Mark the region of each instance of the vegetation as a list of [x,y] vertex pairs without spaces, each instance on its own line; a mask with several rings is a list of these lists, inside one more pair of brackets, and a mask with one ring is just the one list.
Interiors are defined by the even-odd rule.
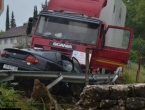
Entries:
[[[126,67],[124,70],[124,73],[120,75],[122,76],[117,80],[117,84],[118,83],[121,84],[119,83],[124,84],[131,84],[136,83],[136,76],[138,68],[138,64],[134,63],[132,63],[130,68]],[[142,65],[141,67],[140,76],[140,83],[144,83],[145,81],[145,69]]]
[[31,37],[30,37],[25,34],[22,36],[15,39],[17,39],[17,43],[13,44],[13,47],[16,48],[22,49],[23,48],[30,48],[31,41]]
[[35,26],[36,22],[35,18],[37,18],[38,14],[37,6],[34,6],[33,19],[34,17],[33,26]]
[[145,16],[144,12],[145,8],[145,0],[131,0],[128,2],[127,0],[123,0],[126,5],[127,9],[127,13],[125,26],[128,27],[133,28],[134,30],[134,37],[132,41],[132,45],[130,55],[130,60],[134,62],[138,61],[137,60],[137,58],[141,58],[145,56],[145,51],[144,53],[145,45],[145,35],[144,31],[145,29],[144,23],[145,25]]
[[5,32],[1,30],[0,33],[0,35],[4,33]]
[[9,20],[9,5],[7,5],[7,9],[6,16],[6,31],[10,29],[10,28],[9,25],[10,27]]
[[[21,108],[21,110],[48,110],[48,107],[49,109],[51,103],[44,103],[43,101],[43,103],[39,101],[33,101],[27,98],[25,94],[26,94],[25,92],[21,91],[17,91],[15,90],[11,87],[10,87],[9,83],[1,83],[0,86],[0,108]],[[58,110],[62,110],[62,107],[65,110],[69,108],[71,108],[75,105],[68,103],[70,104],[64,104],[63,101],[67,101],[71,99],[69,98],[64,97],[66,98],[59,97],[61,98],[59,99],[63,102],[58,102],[61,103],[57,105],[58,109]],[[57,97],[53,96],[54,99],[57,100]]]
[[6,31],[10,29],[11,28],[16,27],[16,21],[14,17],[14,12],[12,10],[11,20],[9,20],[9,5],[7,5],[6,19]]
[[14,16],[14,12],[12,10],[11,21],[11,28],[16,27],[16,22]]
[[47,6],[48,4],[47,0],[45,0],[44,6],[42,3],[42,10],[47,10]]
[[[0,108],[21,108],[23,110],[39,110],[40,106],[39,104],[39,107],[37,103],[39,103],[37,102],[29,102],[27,98],[25,97],[25,93],[21,91],[15,91],[12,87],[8,87],[8,83],[2,83],[0,87]],[[41,108],[42,106],[44,104],[41,104]],[[37,107],[35,107],[36,105],[37,104]]]

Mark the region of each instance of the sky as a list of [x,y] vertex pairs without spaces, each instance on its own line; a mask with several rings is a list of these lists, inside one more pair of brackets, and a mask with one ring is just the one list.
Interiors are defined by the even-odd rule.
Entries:
[[4,0],[4,10],[0,17],[0,30],[6,31],[5,30],[6,15],[7,5],[9,5],[9,17],[11,20],[11,15],[12,11],[14,12],[14,16],[16,21],[16,25],[18,26],[22,26],[23,24],[23,23],[27,22],[29,17],[33,17],[33,15],[34,7],[36,4],[38,12],[42,11],[41,10],[41,4],[46,2],[44,1],[46,0]]

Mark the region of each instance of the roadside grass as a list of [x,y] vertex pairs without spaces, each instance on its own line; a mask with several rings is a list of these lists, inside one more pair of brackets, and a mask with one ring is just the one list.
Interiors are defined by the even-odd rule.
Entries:
[[21,94],[25,94],[24,92],[20,91],[16,91],[11,87],[7,87],[7,83],[3,83],[1,84],[0,85],[0,108],[21,108],[21,110],[39,110],[43,110],[42,107],[43,109],[42,105],[41,108],[42,109],[38,109],[40,108],[40,106],[37,105],[36,107],[37,101],[36,103],[34,102],[29,102],[27,98]]
[[[14,90],[14,88],[9,86],[8,82],[4,82],[6,83],[0,83],[0,108],[21,108],[21,110],[47,110],[49,106],[49,103],[47,104],[37,101],[29,101],[28,96],[27,98],[24,91],[22,91]],[[58,104],[57,107],[58,105],[58,110],[62,110],[62,107],[66,110],[66,109],[71,108],[75,105],[67,104]],[[55,98],[54,96],[55,100],[57,100],[56,96]]]
[[[130,68],[126,67],[124,70],[123,74],[121,74],[121,78],[120,76],[119,81],[120,79],[123,80],[124,85],[125,84],[131,84],[136,83],[136,76],[138,68],[138,64],[134,63],[132,63]],[[140,72],[140,83],[145,83],[145,69],[142,65],[141,67]]]

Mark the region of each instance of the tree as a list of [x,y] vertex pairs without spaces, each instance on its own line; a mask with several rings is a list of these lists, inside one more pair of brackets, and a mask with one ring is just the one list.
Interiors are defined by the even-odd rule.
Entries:
[[[24,29],[23,33],[25,33],[23,35],[16,38],[16,40],[17,42],[13,44],[13,48],[20,48],[18,49],[26,48],[30,48],[31,42],[31,37],[32,39],[31,35],[32,37],[32,32],[30,36],[27,36],[27,35]],[[24,28],[25,28],[25,27],[24,26]]]
[[11,21],[11,28],[16,27],[16,24],[14,16],[14,12],[12,10]]
[[145,40],[141,38],[135,38],[137,39],[133,39],[132,43],[132,47],[131,48],[135,51],[137,52],[138,56],[138,57],[143,56],[145,56],[145,50],[144,52],[145,48]]
[[[37,18],[38,14],[37,6],[34,6],[33,18],[35,18]],[[34,19],[33,24],[34,27],[36,23],[36,20]]]
[[33,16],[34,18],[37,17],[38,13],[37,6],[34,6],[34,15]]
[[48,4],[46,3],[48,3],[47,0],[45,0],[45,6],[47,7]]
[[19,37],[16,38],[17,42],[18,43],[13,44],[13,47],[16,48],[22,49],[23,48],[30,48],[31,42],[31,37],[28,37],[25,33],[23,36]]
[[130,2],[127,2],[127,0],[123,0],[127,7],[127,13],[126,22],[126,26],[129,27],[134,28],[134,38],[132,44],[132,49],[130,53],[130,59],[131,59],[135,61],[135,57],[137,56],[138,64],[138,69],[136,77],[136,82],[139,82],[140,71],[141,61],[144,57],[145,59],[145,51],[144,53],[145,47],[145,34],[144,32],[145,28],[144,23],[145,25],[145,0],[130,0]]
[[135,38],[142,37],[144,40],[145,38],[145,34],[144,32],[145,28],[144,23],[145,25],[144,17],[145,19],[144,9],[145,11],[145,0],[130,0],[130,2],[127,2],[127,0],[123,0],[127,8],[126,23],[125,22],[126,27],[129,27],[134,29],[134,36]]
[[138,33],[138,36],[136,37],[140,37],[144,39],[145,41],[145,33],[144,32],[145,28],[144,24],[145,26],[145,0],[139,0],[139,2],[137,6],[136,7],[136,14],[134,15],[136,15],[133,19],[134,23],[135,21],[137,25],[135,26],[139,29],[135,31],[139,32]]
[[45,0],[44,6],[42,3],[42,10],[47,10],[48,3],[47,0]]
[[137,51],[132,50],[130,51],[129,60],[136,63],[138,60]]
[[7,9],[6,16],[6,31],[10,29],[10,28],[9,25],[10,27],[9,22],[9,5],[7,5]]
[[5,32],[1,30],[0,33],[0,35],[4,33]]

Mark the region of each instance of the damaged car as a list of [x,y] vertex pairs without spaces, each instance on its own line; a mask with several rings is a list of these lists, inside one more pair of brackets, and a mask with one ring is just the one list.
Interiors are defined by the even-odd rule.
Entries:
[[0,61],[0,70],[11,70],[16,71],[20,70],[27,71],[57,71],[62,72],[60,71],[66,72],[70,72],[81,73],[81,67],[78,61],[74,58],[71,59],[64,55],[56,51],[41,50],[27,49],[15,49],[7,48],[6,50],[5,48],[1,54]]
[[[66,72],[70,72],[70,74],[77,73],[82,73],[80,64],[79,63],[77,59],[73,57],[72,59],[56,51],[41,50],[27,49],[19,49],[5,48],[1,54],[0,59],[0,70],[4,70],[21,71],[47,71]],[[60,83],[53,87],[53,93],[57,93],[61,91],[61,93],[64,93],[70,91],[71,83],[64,82],[60,82]],[[33,82],[34,81],[28,78],[15,78],[14,82],[15,81],[17,82],[28,90],[28,87],[31,91],[32,90]],[[45,80],[40,80],[46,85],[47,85],[52,81]]]

